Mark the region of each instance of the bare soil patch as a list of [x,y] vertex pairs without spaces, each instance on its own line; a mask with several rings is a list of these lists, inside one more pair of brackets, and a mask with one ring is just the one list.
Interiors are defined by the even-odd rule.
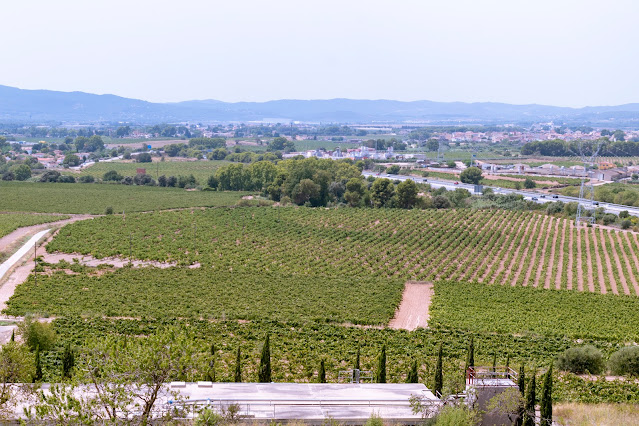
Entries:
[[429,308],[433,292],[433,284],[429,282],[408,281],[405,285],[401,303],[396,311],[395,316],[389,323],[389,327],[395,329],[405,329],[411,331],[421,327],[425,328],[428,324],[429,314]]

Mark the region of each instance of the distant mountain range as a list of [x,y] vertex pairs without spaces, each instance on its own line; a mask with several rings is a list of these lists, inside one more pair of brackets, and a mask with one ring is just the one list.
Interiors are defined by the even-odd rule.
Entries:
[[213,100],[189,101],[174,103],[155,103],[112,95],[98,95],[81,92],[63,92],[44,90],[27,90],[0,85],[0,122],[67,123],[104,123],[119,122],[142,123],[177,122],[246,122],[253,121],[284,122],[292,121],[334,123],[392,123],[411,122],[433,124],[484,124],[527,123],[553,120],[555,123],[599,125],[610,127],[639,126],[639,102],[617,106],[573,108],[538,105],[516,105],[488,102],[472,103],[454,102],[371,100],[335,99],[325,100],[280,100],[264,102],[243,102],[231,103]]

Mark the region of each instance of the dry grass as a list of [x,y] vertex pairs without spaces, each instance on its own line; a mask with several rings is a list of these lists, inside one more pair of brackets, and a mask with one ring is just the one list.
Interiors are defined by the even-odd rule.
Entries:
[[554,421],[561,425],[580,425],[597,425],[601,426],[626,425],[639,425],[639,405],[625,404],[586,404],[569,403],[565,404],[556,404],[553,408],[553,415]]

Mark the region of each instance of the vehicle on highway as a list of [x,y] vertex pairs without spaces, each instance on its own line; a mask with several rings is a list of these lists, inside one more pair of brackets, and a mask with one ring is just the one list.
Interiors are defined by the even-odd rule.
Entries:
[[594,205],[598,206],[599,204],[599,202],[595,201],[594,200],[593,205]]
[[456,181],[456,182],[453,183],[456,185],[458,185],[460,183]]
[[536,197],[531,197],[531,200],[536,201],[539,199]]
[[546,195],[541,195],[540,198],[546,198]]
[[552,195],[552,198],[555,199],[559,198],[559,196],[557,195]]

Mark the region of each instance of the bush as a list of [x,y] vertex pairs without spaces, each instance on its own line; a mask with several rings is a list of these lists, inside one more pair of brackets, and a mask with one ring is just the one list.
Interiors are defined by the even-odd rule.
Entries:
[[630,228],[632,224],[630,220],[626,219],[625,219],[621,221],[621,228],[625,230]]
[[449,200],[445,197],[441,195],[438,195],[432,198],[432,200],[433,207],[437,209],[445,209],[450,208],[451,204]]
[[57,181],[59,183],[75,183],[76,181],[74,177],[72,176],[67,175],[63,175],[59,177]]
[[124,177],[118,173],[118,172],[114,170],[111,170],[106,172],[103,176],[103,181],[121,181]]
[[387,168],[386,171],[387,174],[398,174],[400,171],[400,166],[396,165],[392,165]]
[[614,375],[626,375],[639,376],[639,346],[627,346],[612,354],[609,360],[609,368]]
[[107,215],[112,215],[113,213],[113,207],[111,206],[107,206],[105,209],[104,214]]
[[78,182],[83,183],[91,183],[95,182],[95,178],[91,175],[85,175],[78,178]]
[[622,218],[628,218],[630,216],[628,210],[624,210],[619,213],[619,217]]
[[603,216],[603,223],[604,225],[608,225],[615,222],[617,218],[617,216],[613,214],[608,213]]
[[136,161],[139,163],[148,163],[152,162],[152,158],[150,153],[141,153],[136,156]]
[[529,189],[531,189],[536,188],[536,184],[532,179],[528,178],[526,178],[524,182],[524,188]]
[[603,370],[604,366],[603,358],[601,353],[598,349],[591,345],[586,345],[582,347],[576,347],[570,348],[565,351],[559,356],[557,364],[560,370],[567,371],[577,374],[582,374],[587,373],[594,374],[598,374]]

